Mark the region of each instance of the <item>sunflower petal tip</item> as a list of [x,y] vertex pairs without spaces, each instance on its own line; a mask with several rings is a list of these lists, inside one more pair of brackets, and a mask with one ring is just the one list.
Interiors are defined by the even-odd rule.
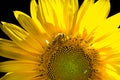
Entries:
[[2,25],[6,23],[7,22],[1,21],[0,25],[1,23]]
[[31,0],[30,5],[31,6],[35,4],[37,2],[35,0]]
[[0,42],[2,39],[3,38],[0,38]]
[[31,2],[32,2],[36,0],[31,0]]
[[17,19],[18,17],[20,13],[20,12],[16,10],[17,11],[13,11],[14,14]]

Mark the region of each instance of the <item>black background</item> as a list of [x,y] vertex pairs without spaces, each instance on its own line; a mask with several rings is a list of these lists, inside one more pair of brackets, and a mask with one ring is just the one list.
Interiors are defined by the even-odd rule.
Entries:
[[[29,16],[30,14],[30,0],[0,0],[0,21],[3,21],[13,23],[18,24],[18,23],[15,18],[13,14],[13,11],[17,10],[27,13]],[[120,0],[111,0],[111,10],[109,16],[114,15],[116,13],[120,12]],[[0,31],[0,37],[4,38],[9,39],[2,31],[1,29]],[[8,60],[8,59],[0,57],[0,61],[3,61]],[[81,4],[83,0],[79,0],[80,4]],[[0,74],[0,78],[2,75],[4,74]]]

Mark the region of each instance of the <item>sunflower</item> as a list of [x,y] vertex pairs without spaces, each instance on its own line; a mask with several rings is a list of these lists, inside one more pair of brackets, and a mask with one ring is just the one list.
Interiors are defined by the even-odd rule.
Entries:
[[82,4],[79,9],[78,0],[38,0],[38,2],[31,0],[30,9],[31,13],[31,17],[28,15],[20,11],[14,11],[14,15],[22,27],[22,28],[14,24],[5,22],[2,21],[0,26],[3,31],[9,36],[11,40],[0,38],[0,56],[5,57],[11,59],[9,61],[5,61],[0,63],[0,72],[7,72],[0,80],[120,80],[120,32],[119,28],[120,22],[120,12],[108,18],[108,16],[110,9],[110,0],[99,0],[95,2],[94,0],[84,0]]

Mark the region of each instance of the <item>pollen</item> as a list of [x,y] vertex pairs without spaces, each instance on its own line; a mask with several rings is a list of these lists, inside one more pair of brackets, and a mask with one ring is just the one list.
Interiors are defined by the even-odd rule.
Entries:
[[69,38],[64,36],[63,38],[63,34],[60,34],[51,42],[45,51],[44,55],[42,55],[42,63],[41,63],[44,68],[45,74],[44,76],[46,76],[48,80],[97,80],[97,79],[101,80],[99,74],[100,76],[100,73],[98,69],[98,66],[100,66],[99,56],[97,51],[93,49],[89,49],[87,45],[84,40],[79,37],[71,38]]

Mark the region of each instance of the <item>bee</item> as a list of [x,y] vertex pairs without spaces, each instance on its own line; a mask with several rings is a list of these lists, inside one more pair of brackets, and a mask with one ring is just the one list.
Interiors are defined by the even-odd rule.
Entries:
[[64,40],[65,39],[65,35],[62,33],[58,33],[57,36],[56,35],[52,43],[54,45],[57,43],[61,43],[63,39]]

